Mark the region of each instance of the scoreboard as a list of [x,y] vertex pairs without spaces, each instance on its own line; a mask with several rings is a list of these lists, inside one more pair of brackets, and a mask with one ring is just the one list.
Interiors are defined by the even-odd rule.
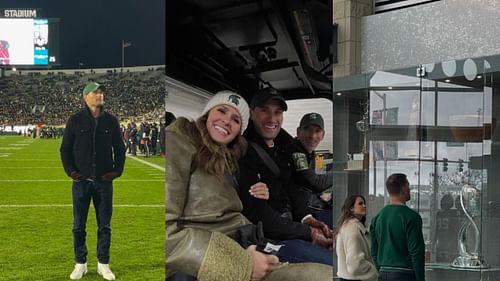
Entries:
[[35,9],[0,9],[0,65],[21,66],[36,66],[59,65],[58,57],[59,49],[59,19],[37,17],[40,13]]

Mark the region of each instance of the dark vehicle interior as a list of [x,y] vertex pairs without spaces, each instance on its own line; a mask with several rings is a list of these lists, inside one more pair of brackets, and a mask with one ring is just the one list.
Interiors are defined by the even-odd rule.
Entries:
[[333,48],[334,28],[332,20],[332,0],[184,0],[182,1],[167,1],[167,52],[166,71],[168,76],[211,92],[228,89],[238,92],[248,99],[257,89],[269,86],[281,92],[286,99],[311,98],[325,98],[332,99],[332,69],[335,58]]

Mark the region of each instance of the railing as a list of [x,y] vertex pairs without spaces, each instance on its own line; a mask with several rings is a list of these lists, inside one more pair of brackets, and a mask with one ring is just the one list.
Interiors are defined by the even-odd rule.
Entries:
[[374,11],[376,14],[379,13],[386,12],[394,10],[406,8],[431,2],[440,1],[438,0],[374,0]]

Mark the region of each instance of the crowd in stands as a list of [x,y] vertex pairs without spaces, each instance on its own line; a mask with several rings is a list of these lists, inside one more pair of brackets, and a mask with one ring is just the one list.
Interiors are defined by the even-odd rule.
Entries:
[[64,125],[70,115],[84,107],[82,96],[82,88],[88,81],[94,81],[105,86],[106,91],[104,97],[107,111],[118,117],[120,121],[133,120],[157,120],[164,114],[165,106],[165,91],[164,72],[160,69],[150,68],[146,71],[134,72],[125,72],[109,71],[105,73],[90,73],[76,72],[72,74],[60,72],[50,72],[46,74],[12,75],[0,78],[0,125],[25,125],[41,123],[45,125],[56,126]]

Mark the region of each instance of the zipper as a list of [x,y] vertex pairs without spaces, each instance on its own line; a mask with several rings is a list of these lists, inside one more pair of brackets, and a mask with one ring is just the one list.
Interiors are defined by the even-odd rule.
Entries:
[[96,179],[96,158],[95,160],[96,154],[96,134],[98,123],[98,118],[94,118],[94,127],[93,134],[92,153],[92,179]]

